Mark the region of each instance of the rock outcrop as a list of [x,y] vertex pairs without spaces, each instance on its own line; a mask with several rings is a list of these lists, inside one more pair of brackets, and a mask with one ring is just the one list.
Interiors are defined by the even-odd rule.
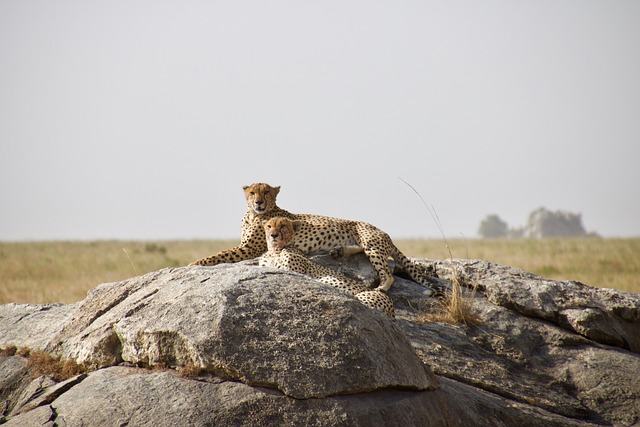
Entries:
[[522,231],[524,238],[577,237],[584,237],[588,235],[582,224],[582,219],[581,214],[564,211],[551,211],[541,207],[530,213],[527,223]]
[[482,220],[479,227],[478,234],[483,238],[503,238],[507,237],[516,238],[541,239],[546,238],[564,238],[597,237],[597,233],[593,232],[587,232],[582,223],[582,218],[581,214],[561,210],[557,211],[551,211],[543,207],[540,207],[529,214],[526,225],[522,227],[509,228],[508,224],[495,214],[490,214]]
[[[230,265],[165,269],[121,282],[100,285],[78,304],[0,305],[0,347],[29,347],[84,364],[91,370],[63,381],[32,374],[24,356],[0,355],[0,421],[8,426],[153,425],[343,425],[428,426],[511,425],[525,426],[640,425],[640,295],[585,286],[576,282],[553,282],[516,269],[480,261],[456,260],[434,262],[442,278],[477,286],[472,305],[482,322],[478,327],[423,321],[440,303],[425,297],[424,287],[399,277],[389,293],[396,305],[396,321],[365,307],[351,296],[298,274],[256,267],[249,262]],[[367,280],[375,277],[363,255],[340,261],[322,257],[315,259]]]

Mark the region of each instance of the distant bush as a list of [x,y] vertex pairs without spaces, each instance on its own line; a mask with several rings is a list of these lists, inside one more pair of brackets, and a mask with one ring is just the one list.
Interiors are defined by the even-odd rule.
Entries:
[[499,216],[494,214],[489,214],[480,224],[479,230],[478,232],[481,237],[486,238],[500,238],[507,237],[509,232],[508,225],[506,222],[499,218]]
[[145,252],[150,253],[155,253],[166,254],[167,252],[167,248],[163,246],[153,243],[147,243],[144,248]]

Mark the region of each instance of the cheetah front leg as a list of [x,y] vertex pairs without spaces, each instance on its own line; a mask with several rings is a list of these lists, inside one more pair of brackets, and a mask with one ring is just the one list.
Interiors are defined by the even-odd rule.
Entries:
[[243,219],[243,225],[241,243],[236,247],[222,251],[214,255],[192,262],[190,266],[200,265],[201,266],[210,266],[225,263],[233,263],[258,257],[267,252],[267,244],[263,227],[262,222],[258,220],[254,220],[250,225]]
[[233,263],[258,257],[267,251],[266,242],[263,246],[259,244],[249,245],[242,245],[226,250],[220,252],[214,255],[193,262],[188,265],[193,266],[211,266],[223,263]]

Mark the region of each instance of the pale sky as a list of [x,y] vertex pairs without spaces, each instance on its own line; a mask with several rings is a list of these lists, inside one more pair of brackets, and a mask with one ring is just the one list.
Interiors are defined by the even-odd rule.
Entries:
[[584,228],[607,237],[640,235],[640,1],[599,0],[551,1],[213,1],[56,1],[0,0],[0,240],[237,238],[245,205],[241,186],[259,181],[282,186],[278,205],[293,212],[319,214],[369,221],[396,238],[441,236],[420,198],[397,177],[411,183],[429,205],[434,206],[447,237],[476,237],[479,223],[486,215],[496,213],[511,226],[523,226],[529,213],[538,207],[582,213]]

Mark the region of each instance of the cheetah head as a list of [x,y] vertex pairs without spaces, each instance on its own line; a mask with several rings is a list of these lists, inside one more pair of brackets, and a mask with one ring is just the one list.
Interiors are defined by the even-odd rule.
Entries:
[[295,233],[299,227],[301,221],[292,220],[281,217],[274,217],[264,222],[265,235],[268,246],[270,250],[275,249],[281,249],[287,247],[292,241]]
[[248,208],[252,211],[259,215],[267,213],[276,206],[276,197],[280,190],[280,186],[274,187],[264,183],[255,183],[251,185],[243,187]]

